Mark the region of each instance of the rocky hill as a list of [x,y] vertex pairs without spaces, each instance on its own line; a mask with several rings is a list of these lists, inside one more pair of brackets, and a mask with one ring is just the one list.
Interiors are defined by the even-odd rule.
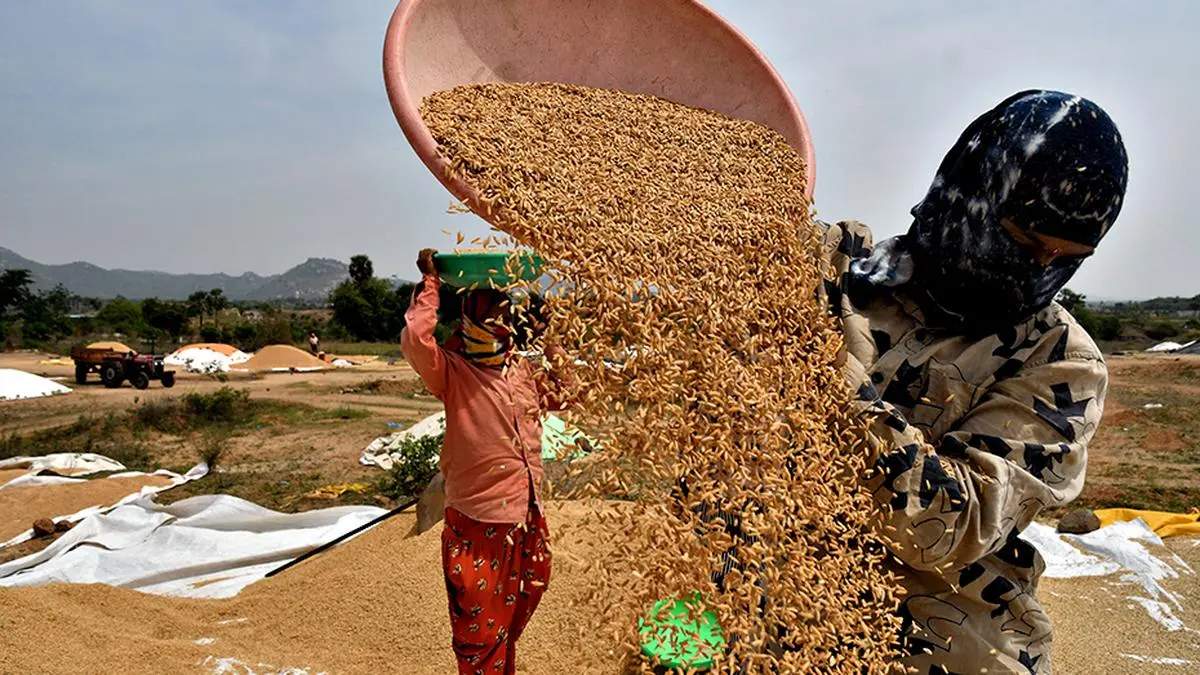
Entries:
[[306,302],[323,301],[336,285],[348,277],[348,265],[342,261],[314,257],[278,275],[263,276],[250,272],[237,276],[222,274],[174,274],[156,271],[108,270],[86,262],[76,262],[59,265],[47,265],[30,260],[10,250],[0,247],[0,269],[26,269],[31,271],[37,289],[49,289],[60,283],[70,291],[81,296],[105,299],[120,296],[131,299],[153,297],[182,300],[195,291],[221,288],[229,299],[236,301],[295,301]]

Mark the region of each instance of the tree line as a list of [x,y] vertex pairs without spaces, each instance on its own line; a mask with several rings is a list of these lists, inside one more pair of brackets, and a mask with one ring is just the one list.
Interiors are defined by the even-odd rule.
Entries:
[[[48,290],[34,291],[32,276],[28,270],[14,269],[0,271],[0,336],[8,347],[44,347],[67,340],[102,334],[131,336],[151,345],[173,343],[197,337],[206,342],[225,342],[250,350],[269,344],[305,344],[308,332],[316,332],[325,341],[397,342],[416,285],[409,283],[395,283],[375,276],[373,264],[367,254],[351,257],[348,278],[333,289],[328,298],[329,319],[313,313],[285,310],[275,305],[230,302],[221,289],[194,292],[184,301],[150,298],[139,301],[117,298],[106,302],[77,296],[61,286]],[[1096,340],[1105,343],[1195,339],[1200,336],[1200,295],[1190,298],[1158,298],[1151,301],[1090,305],[1084,295],[1065,288],[1057,299]],[[453,288],[442,286],[438,334],[444,340],[458,320],[459,300]]]
[[[101,335],[119,335],[142,341],[141,349],[153,349],[197,338],[205,342],[222,342],[253,350],[269,344],[306,344],[309,332],[315,332],[325,341],[398,342],[415,285],[408,283],[395,284],[375,276],[372,260],[364,254],[351,258],[349,277],[330,293],[325,309],[332,315],[324,319],[321,313],[287,310],[270,303],[240,303],[231,301],[221,289],[193,292],[185,301],[153,298],[136,301],[120,297],[105,301],[80,297],[60,285],[50,290],[34,290],[31,272],[15,268],[0,272],[0,337],[8,348],[61,346],[63,342]],[[438,329],[440,338],[448,335],[458,317],[458,299],[453,289],[441,288],[443,313]]]

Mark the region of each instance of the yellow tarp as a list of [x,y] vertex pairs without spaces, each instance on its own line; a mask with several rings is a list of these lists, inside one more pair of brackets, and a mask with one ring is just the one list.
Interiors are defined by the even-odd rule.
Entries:
[[369,491],[371,486],[359,483],[343,484],[323,486],[307,494],[306,497],[317,499],[337,499],[347,492],[363,493]]
[[55,358],[51,359],[40,360],[38,365],[61,366],[70,366],[74,365],[73,360],[66,358]]
[[1140,518],[1145,521],[1152,530],[1161,537],[1188,535],[1200,536],[1200,508],[1187,514],[1119,508],[1096,510],[1095,513],[1101,522],[1101,526],[1106,526],[1119,521],[1130,521]]

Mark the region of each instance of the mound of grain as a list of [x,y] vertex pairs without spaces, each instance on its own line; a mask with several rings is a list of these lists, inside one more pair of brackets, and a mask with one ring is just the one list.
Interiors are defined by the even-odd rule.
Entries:
[[[882,546],[870,526],[877,509],[857,481],[869,470],[859,422],[849,415],[851,397],[836,365],[842,336],[817,295],[823,277],[820,231],[809,216],[803,163],[780,135],[755,124],[649,97],[563,85],[496,85],[468,86],[433,94],[423,102],[422,115],[455,172],[481,190],[483,204],[497,228],[543,255],[561,292],[549,298],[550,339],[575,347],[581,361],[574,417],[584,428],[605,430],[605,451],[591,465],[590,493],[636,499],[638,507],[622,514],[615,525],[623,537],[588,575],[603,633],[626,654],[637,651],[636,621],[657,599],[703,591],[733,642],[718,671],[746,666],[749,672],[885,672],[894,669],[896,582],[882,569]],[[709,576],[731,561],[724,554],[734,542],[743,570],[730,573],[721,592]],[[742,529],[732,536],[710,518],[719,509]]]
[[111,505],[147,486],[161,487],[170,484],[170,480],[162,476],[147,475],[127,477],[97,479],[76,483],[33,486],[18,486],[0,490],[0,542],[6,541],[28,530],[35,520],[45,518],[52,519],[73,514],[90,507]]
[[250,371],[291,370],[313,370],[327,368],[328,364],[312,355],[297,348],[289,345],[271,345],[260,350],[240,367]]
[[69,393],[73,390],[52,380],[30,373],[14,369],[0,369],[0,401],[36,398]]
[[87,348],[94,349],[106,349],[124,353],[127,352],[136,351],[123,343],[112,341],[102,341],[89,344]]
[[[406,514],[280,575],[254,584],[232,600],[189,601],[99,586],[56,586],[0,590],[0,671],[9,672],[71,673],[84,661],[96,672],[215,672],[214,660],[226,659],[248,664],[271,664],[255,672],[284,672],[288,667],[316,672],[442,675],[455,671],[440,554],[440,527],[415,538],[406,538],[416,520]],[[600,643],[578,637],[595,619],[581,599],[587,585],[585,560],[600,553],[596,531],[564,525],[580,519],[586,507],[578,503],[548,504],[547,517],[555,534],[551,587],[518,646],[519,672],[531,675],[558,675],[577,672],[581,658]],[[45,649],[46,635],[69,635],[53,649]]]

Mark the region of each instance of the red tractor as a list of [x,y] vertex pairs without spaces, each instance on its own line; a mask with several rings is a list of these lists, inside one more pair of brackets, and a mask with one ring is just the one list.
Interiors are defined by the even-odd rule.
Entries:
[[75,381],[79,384],[85,384],[89,373],[98,371],[102,383],[109,388],[120,388],[126,379],[136,388],[142,390],[147,388],[151,380],[160,380],[165,388],[173,387],[175,383],[175,373],[164,369],[163,357],[159,355],[139,354],[135,352],[122,352],[110,349],[92,348],[73,348],[71,354],[75,367]]

